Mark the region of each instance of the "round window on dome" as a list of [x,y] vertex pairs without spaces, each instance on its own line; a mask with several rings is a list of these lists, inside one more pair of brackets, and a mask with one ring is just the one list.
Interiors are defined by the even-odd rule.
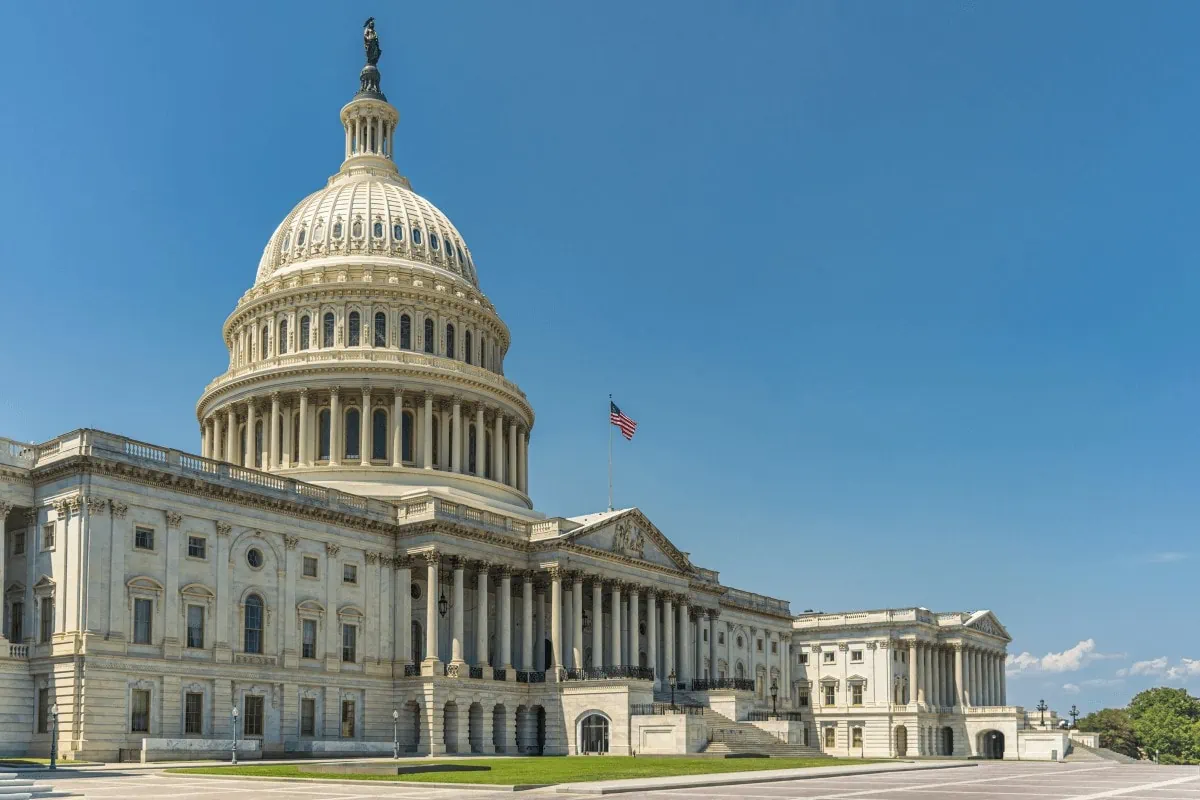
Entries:
[[393,225],[392,234],[394,240],[400,242],[398,241],[403,241],[403,229],[402,225],[397,223]]
[[430,245],[433,250],[439,250],[439,239],[436,233],[430,233]]
[[297,238],[297,246],[303,246],[305,241],[306,233],[305,229],[301,228],[298,233]]
[[334,239],[341,239],[343,232],[343,225],[341,221],[337,221],[334,225],[332,230],[332,234]]
[[376,238],[382,238],[384,235],[384,227],[382,221],[376,221],[373,225],[373,236]]
[[249,566],[254,569],[259,569],[263,566],[264,558],[261,550],[257,548],[250,548],[247,552],[246,559]]
[[411,232],[412,234],[412,242],[417,245],[422,245],[422,236],[420,228],[413,227]]

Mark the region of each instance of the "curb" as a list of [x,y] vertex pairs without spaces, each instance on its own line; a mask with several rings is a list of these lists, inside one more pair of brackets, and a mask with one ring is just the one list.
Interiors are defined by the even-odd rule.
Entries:
[[361,787],[365,784],[376,784],[414,788],[456,789],[466,791],[516,792],[550,787],[555,784],[528,784],[504,785],[391,780],[386,778],[374,779],[339,779],[235,775],[223,775],[207,773],[183,773],[172,770],[165,770],[160,774],[179,779],[199,778],[206,779],[247,781],[265,781]]

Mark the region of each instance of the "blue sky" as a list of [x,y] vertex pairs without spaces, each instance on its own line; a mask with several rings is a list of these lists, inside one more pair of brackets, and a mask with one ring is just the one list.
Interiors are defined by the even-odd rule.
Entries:
[[791,599],[794,610],[922,605],[940,610],[991,607],[1015,636],[1011,700],[1094,709],[1162,681],[1200,688],[1200,643],[1194,618],[1198,511],[1197,239],[1200,6],[1188,2],[696,3],[9,3],[0,8],[0,90],[7,124],[0,126],[0,261],[9,334],[0,345],[0,435],[35,441],[89,425],[180,448],[197,449],[194,400],[226,363],[219,326],[252,279],[265,239],[294,203],[337,170],[343,142],[336,112],[356,89],[362,19],[377,16],[384,90],[401,112],[397,159],[416,189],[447,212],[471,244],[484,287],[513,332],[506,372],[525,388],[538,414],[531,447],[531,487],[539,508],[556,515],[597,511],[606,503],[607,393],[641,424],[636,440],[616,446],[617,505],[640,505],[669,537],[730,584]]

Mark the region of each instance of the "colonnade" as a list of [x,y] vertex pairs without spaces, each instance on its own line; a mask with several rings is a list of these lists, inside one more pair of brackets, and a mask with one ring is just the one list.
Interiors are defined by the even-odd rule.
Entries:
[[[456,396],[436,396],[433,392],[367,385],[350,389],[335,387],[326,391],[302,390],[246,399],[217,408],[206,417],[201,428],[201,454],[207,458],[267,470],[318,466],[410,466],[483,476],[528,493],[528,428],[514,415],[502,408]],[[352,422],[352,410],[357,418],[357,429]],[[376,425],[377,416],[386,424]]]
[[909,677],[906,702],[933,707],[966,706],[1002,706],[1006,704],[1005,654],[1001,651],[960,643],[944,644],[912,640],[907,640]]

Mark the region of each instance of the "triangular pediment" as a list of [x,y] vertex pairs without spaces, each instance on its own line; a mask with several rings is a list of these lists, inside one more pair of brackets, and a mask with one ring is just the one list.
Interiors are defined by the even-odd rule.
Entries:
[[566,540],[569,544],[604,552],[616,558],[645,563],[689,573],[694,570],[690,562],[648,519],[640,510],[634,508],[612,514],[578,528],[567,535]]
[[964,627],[971,628],[986,634],[1010,641],[1013,639],[991,611],[984,610],[976,612],[964,623]]

